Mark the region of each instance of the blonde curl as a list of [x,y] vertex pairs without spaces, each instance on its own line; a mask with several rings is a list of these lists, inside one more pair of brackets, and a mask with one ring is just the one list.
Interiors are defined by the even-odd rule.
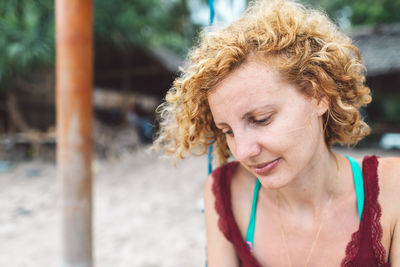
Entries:
[[207,93],[251,55],[274,62],[274,66],[289,81],[295,83],[300,90],[310,96],[318,98],[327,98],[330,107],[323,117],[325,141],[329,147],[334,143],[354,144],[370,133],[370,129],[361,116],[359,109],[371,101],[370,90],[365,85],[365,71],[358,48],[353,45],[349,37],[339,31],[336,25],[322,12],[306,8],[296,2],[281,0],[274,1],[254,1],[241,18],[225,28],[208,30],[203,31],[196,46],[189,53],[186,67],[166,95],[165,102],[158,107],[160,129],[153,146],[171,155],[174,160],[181,159],[190,154],[203,155],[210,144],[215,144],[215,151],[220,163],[226,162],[229,156],[229,150],[224,136],[214,123],[207,100]]

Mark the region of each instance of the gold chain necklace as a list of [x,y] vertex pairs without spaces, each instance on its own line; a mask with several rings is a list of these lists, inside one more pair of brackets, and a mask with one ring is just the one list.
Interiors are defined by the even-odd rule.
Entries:
[[[311,247],[310,252],[309,252],[305,262],[304,267],[307,267],[311,258],[312,254],[313,251],[317,242],[324,222],[326,218],[328,212],[328,208],[331,204],[332,199],[333,197],[333,193],[331,193],[329,199],[328,203],[319,225],[318,230]],[[279,192],[278,190],[276,193],[276,203],[275,203],[278,210],[280,227],[281,237],[283,241],[287,259],[288,262],[290,267],[292,267],[293,266],[291,260],[288,249],[285,233],[283,226],[282,221],[280,210],[279,200],[278,196]],[[337,179],[340,175],[340,171],[336,157],[335,156],[335,160],[337,169]]]

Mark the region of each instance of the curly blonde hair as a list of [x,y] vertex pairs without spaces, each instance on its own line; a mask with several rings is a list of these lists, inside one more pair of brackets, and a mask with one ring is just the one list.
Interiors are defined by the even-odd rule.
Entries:
[[370,129],[362,119],[359,109],[371,101],[370,90],[365,84],[365,69],[361,62],[361,56],[358,48],[353,45],[351,39],[338,30],[337,26],[322,12],[306,8],[300,4],[291,1],[279,0],[271,1],[254,1],[241,18],[225,28],[202,32],[197,46],[189,53],[187,67],[175,81],[166,96],[166,101],[158,107],[160,129],[154,144],[155,148],[173,156],[175,160],[183,158],[189,154],[200,155],[206,153],[208,146],[213,143],[220,163],[225,163],[229,155],[229,149],[224,136],[214,123],[207,99],[207,93],[251,55],[263,56],[267,58],[273,58],[275,68],[289,81],[293,82],[303,93],[317,98],[324,97],[328,98],[329,108],[323,117],[325,142],[330,148],[333,143],[354,144],[370,133]]

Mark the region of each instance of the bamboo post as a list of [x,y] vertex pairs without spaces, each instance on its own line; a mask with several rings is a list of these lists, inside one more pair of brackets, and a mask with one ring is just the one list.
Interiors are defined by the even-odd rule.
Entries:
[[93,267],[92,236],[92,176],[91,172],[92,150],[92,87],[93,67],[92,21],[93,17],[92,0],[55,0],[56,30],[56,88],[57,132],[57,161],[58,177],[61,184],[62,232],[62,267]]

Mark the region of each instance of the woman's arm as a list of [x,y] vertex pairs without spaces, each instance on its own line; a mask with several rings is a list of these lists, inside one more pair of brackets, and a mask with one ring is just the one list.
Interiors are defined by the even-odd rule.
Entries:
[[239,261],[236,254],[233,244],[228,241],[218,227],[218,219],[219,217],[215,209],[215,198],[212,189],[213,179],[211,175],[207,179],[205,185],[204,191],[205,211],[205,216],[207,239],[207,247],[208,267],[239,267]]
[[400,158],[379,158],[380,175],[384,183],[382,193],[387,193],[387,196],[383,196],[385,199],[386,205],[390,213],[391,221],[391,240],[389,250],[389,259],[390,265],[396,267],[400,267]]
[[389,261],[391,265],[391,266],[395,267],[400,266],[400,237],[399,220],[397,220],[397,222],[395,226],[394,227],[391,244],[390,251],[390,257]]

